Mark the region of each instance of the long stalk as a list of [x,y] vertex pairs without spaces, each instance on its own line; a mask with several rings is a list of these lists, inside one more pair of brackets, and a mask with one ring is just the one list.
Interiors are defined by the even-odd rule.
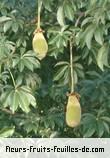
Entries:
[[74,91],[74,78],[73,65],[73,51],[72,40],[70,38],[70,64],[71,78],[71,93],[75,92]]
[[42,4],[42,0],[38,0],[38,21],[37,28],[40,29],[40,24],[41,16],[40,18]]

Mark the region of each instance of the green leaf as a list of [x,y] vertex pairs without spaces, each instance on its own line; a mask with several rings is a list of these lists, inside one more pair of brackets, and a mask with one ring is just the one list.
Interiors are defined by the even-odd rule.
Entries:
[[110,123],[110,118],[106,116],[102,116],[104,117],[101,117],[101,119],[109,123]]
[[109,46],[106,42],[99,50],[98,52],[97,59],[97,63],[99,67],[103,72],[104,70],[104,65],[109,67],[108,62],[108,58]]
[[33,68],[40,68],[40,64],[37,58],[36,59],[33,53],[33,51],[29,51],[27,52],[21,56],[15,56],[15,58],[13,60],[13,67],[17,65],[18,65],[19,71],[22,72],[23,71],[25,67],[32,71],[35,69]]
[[64,76],[66,69],[67,71],[68,66],[62,66],[57,72],[54,77],[54,81],[58,81],[60,79]]
[[36,107],[36,99],[33,97],[35,96],[33,96],[29,93],[26,94],[29,102],[33,107]]
[[23,59],[21,59],[18,64],[19,71],[22,72],[24,68]]
[[24,65],[30,70],[33,71],[33,64],[29,62],[31,61],[28,60],[28,57],[27,59],[25,58],[22,60]]
[[3,104],[5,104],[5,106],[8,106],[6,102],[6,100],[10,93],[10,90],[7,90],[7,92],[2,93],[0,97],[0,102]]
[[55,67],[63,65],[69,65],[69,63],[65,61],[60,61],[62,62],[58,62],[55,66]]
[[77,84],[78,80],[78,76],[76,71],[74,69],[73,72],[74,84]]
[[84,33],[85,37],[85,41],[87,45],[88,49],[91,49],[91,44],[94,32],[95,28],[94,25],[90,25],[89,28],[88,26]]
[[1,23],[11,20],[11,18],[9,17],[3,16],[1,17],[0,18],[0,23]]
[[64,16],[63,6],[59,6],[57,13],[57,20],[60,25],[63,26],[65,25]]
[[19,23],[14,22],[12,26],[12,30],[16,33],[17,32],[19,27],[18,24]]
[[17,58],[13,59],[12,67],[14,68],[19,62],[19,57],[15,57]]
[[20,91],[18,92],[19,100],[19,105],[22,110],[27,113],[30,111],[28,98],[27,98],[26,94],[22,91]]
[[77,63],[75,63],[74,66],[76,68],[83,70],[83,66],[81,64]]
[[12,112],[14,113],[17,109],[19,105],[19,96],[17,91],[16,89],[14,93],[14,90],[11,97],[12,100],[11,107]]
[[81,27],[82,27],[87,24],[91,22],[93,19],[92,17],[88,17],[84,19],[81,25]]
[[71,5],[72,4],[69,4],[65,3],[64,8],[65,15],[69,20],[73,21],[74,17],[74,11]]
[[32,65],[33,65],[33,68],[40,68],[40,64],[38,60],[33,56],[34,57],[29,56],[31,57],[25,57],[26,60]]
[[84,71],[80,69],[76,68],[75,69],[77,73],[78,77],[83,78],[84,78],[85,74],[84,76]]
[[36,100],[32,94],[31,89],[29,87],[23,86],[22,85],[21,89],[24,93],[25,91],[25,94],[27,97],[30,104],[34,107],[36,106]]
[[91,128],[88,128],[87,131],[86,130],[83,137],[86,138],[93,137],[91,136],[95,133],[95,129],[92,125]]
[[12,101],[12,97],[11,97],[13,93],[13,89],[8,89],[7,91],[3,93],[3,98],[2,102],[4,106],[5,107],[9,107],[7,106],[11,105]]
[[108,134],[110,131],[110,129],[109,124],[103,121],[103,124],[105,128],[105,132],[106,130]]
[[98,27],[94,33],[95,40],[101,45],[102,45],[104,40],[103,39],[103,34],[102,29],[99,28]]
[[9,30],[12,25],[12,21],[9,21],[5,23],[4,26],[4,32],[7,32]]
[[9,128],[4,128],[1,130],[0,131],[0,137],[4,138],[11,137],[13,134],[15,130],[15,127],[9,127],[11,128],[7,127]]
[[104,133],[104,127],[103,122],[99,120],[98,122],[97,120],[97,129],[98,137],[102,137]]
[[31,104],[34,108],[36,105],[36,100],[32,94],[31,89],[26,86],[18,86],[20,87],[16,87],[16,89],[12,88],[12,87],[8,89],[6,89],[6,93],[5,91],[1,97],[1,101],[4,106],[4,107],[8,107],[9,106],[13,113],[18,109],[19,106],[24,112],[28,113],[30,110],[29,106],[30,107]]
[[45,8],[49,11],[51,11],[51,7],[50,4],[51,4],[49,0],[47,0],[43,1],[45,0],[42,1]]

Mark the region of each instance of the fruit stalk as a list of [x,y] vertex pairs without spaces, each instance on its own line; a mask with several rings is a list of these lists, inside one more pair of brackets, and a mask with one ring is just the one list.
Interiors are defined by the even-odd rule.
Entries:
[[38,0],[38,19],[37,28],[34,32],[34,35],[32,43],[34,52],[36,52],[37,57],[40,61],[41,60],[46,56],[48,49],[48,45],[46,40],[43,34],[44,31],[41,29],[40,24],[40,19],[41,21],[40,17],[42,4],[42,0]]
[[41,16],[40,18],[41,14],[40,16],[41,12],[42,2],[42,0],[38,0],[38,18],[37,29],[40,29],[40,24]]
[[70,39],[70,63],[71,77],[71,95],[74,91],[74,78],[73,65],[73,52],[72,39]]

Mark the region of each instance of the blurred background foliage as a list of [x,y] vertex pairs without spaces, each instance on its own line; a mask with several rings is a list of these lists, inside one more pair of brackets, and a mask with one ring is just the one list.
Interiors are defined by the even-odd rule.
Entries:
[[[45,37],[47,38],[49,49],[47,57],[41,61],[37,59],[35,54],[32,49],[32,43],[33,33],[36,27],[37,19],[37,0],[0,0],[0,137],[73,137],[77,138],[84,137],[110,137],[110,67],[109,63],[110,59],[110,0],[43,0],[43,5],[41,15],[41,25],[43,30],[45,30]],[[81,96],[80,101],[82,108],[82,120],[80,126],[75,128],[70,128],[65,125],[65,109],[67,102],[67,94],[70,90],[70,74],[69,51],[69,47],[68,42],[71,35],[74,39],[73,52],[74,57],[73,64],[75,89]]]

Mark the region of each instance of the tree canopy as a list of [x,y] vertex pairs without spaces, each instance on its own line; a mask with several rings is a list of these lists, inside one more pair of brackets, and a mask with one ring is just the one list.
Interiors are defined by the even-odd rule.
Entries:
[[[110,55],[110,0],[42,0],[41,17],[41,27],[44,32],[44,35],[48,44],[48,51],[46,57],[41,60],[38,59],[32,47],[33,33],[37,27],[38,19],[38,11],[37,13],[38,4],[38,0],[0,0],[0,137],[76,137],[74,138],[83,137],[110,137],[110,67],[109,63]],[[74,128],[69,128],[65,122],[65,110],[68,98],[66,93],[70,92],[70,78],[71,74],[70,67],[70,47],[69,43],[71,37],[72,38],[73,68],[74,89],[80,96],[80,102],[82,110],[82,117],[80,125]]]

